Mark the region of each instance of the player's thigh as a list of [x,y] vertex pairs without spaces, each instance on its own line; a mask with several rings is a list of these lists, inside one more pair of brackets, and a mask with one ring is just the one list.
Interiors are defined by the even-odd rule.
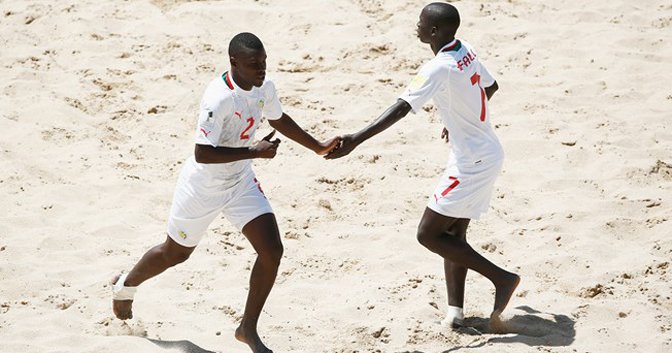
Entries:
[[273,213],[273,209],[264,194],[259,184],[255,178],[251,177],[252,178],[241,185],[241,190],[232,201],[227,204],[223,212],[227,219],[243,233],[255,249],[259,254],[268,252],[277,253],[282,253],[282,246],[276,219]]
[[184,247],[192,248],[197,246],[205,234],[209,226],[221,211],[224,204],[223,198],[213,197],[204,192],[197,190],[186,185],[181,185],[178,183],[173,199],[168,223],[167,232],[170,238],[177,244]]
[[460,219],[442,215],[428,207],[425,210],[418,226],[417,234],[418,240],[421,241],[439,237],[450,229],[450,228]]
[[271,256],[279,260],[284,250],[278,228],[276,219],[273,213],[267,213],[261,215],[247,223],[243,228],[242,232],[259,255],[266,256]]
[[470,219],[460,218],[448,229],[447,233],[452,236],[456,236],[461,239],[465,241],[466,241],[467,234],[467,230],[470,222]]

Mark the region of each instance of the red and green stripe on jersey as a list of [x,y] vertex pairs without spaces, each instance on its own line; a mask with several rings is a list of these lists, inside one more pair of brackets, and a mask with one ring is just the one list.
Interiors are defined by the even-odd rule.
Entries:
[[224,72],[226,73],[222,74],[222,78],[225,83],[229,88],[229,89],[234,90],[234,87],[231,80],[229,72]]
[[461,49],[462,45],[460,41],[459,40],[455,40],[455,43],[454,43],[447,47],[442,50],[442,52],[454,51],[458,51]]

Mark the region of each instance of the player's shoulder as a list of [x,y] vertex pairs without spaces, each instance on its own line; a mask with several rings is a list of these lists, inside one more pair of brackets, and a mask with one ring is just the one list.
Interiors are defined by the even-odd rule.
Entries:
[[234,86],[231,84],[226,82],[225,76],[221,76],[213,79],[209,84],[206,90],[206,94],[210,95],[213,98],[223,100],[228,99],[232,99],[234,95]]
[[435,58],[436,64],[443,67],[449,71],[462,71],[461,68],[467,58],[471,61],[475,60],[475,51],[472,45],[468,42],[462,39],[457,39],[457,42],[450,48],[439,53]]
[[232,105],[234,100],[233,89],[225,84],[226,83],[222,77],[217,77],[209,82],[203,95],[203,103],[208,106],[214,109],[215,108],[228,105]]
[[469,49],[473,49],[473,46],[468,41],[463,39],[459,39],[460,42],[462,46],[467,48]]
[[421,67],[420,71],[428,75],[440,75],[447,74],[451,66],[454,66],[454,60],[451,56],[437,55]]
[[463,46],[463,51],[469,53],[470,53],[473,55],[477,53],[476,48],[468,42],[463,40],[461,40],[461,42]]

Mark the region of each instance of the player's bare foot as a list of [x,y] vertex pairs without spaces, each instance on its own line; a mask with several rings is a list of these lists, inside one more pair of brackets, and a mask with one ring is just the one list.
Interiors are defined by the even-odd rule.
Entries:
[[274,353],[268,348],[267,348],[261,340],[256,330],[249,329],[245,329],[242,325],[235,330],[235,335],[236,339],[242,342],[247,344],[251,349],[253,353]]
[[502,312],[498,310],[494,310],[496,311],[493,311],[490,317],[489,325],[491,333],[506,333],[506,323],[503,321],[501,316]]
[[510,272],[506,279],[505,277],[499,284],[496,285],[495,303],[494,306],[493,315],[498,312],[497,316],[503,312],[510,300],[515,290],[520,282],[520,277],[517,275]]
[[[132,311],[132,306],[133,300],[113,300],[113,313],[118,319],[123,320],[132,319],[133,316]],[[111,283],[112,285],[116,284],[119,279],[121,275],[117,275],[112,279]]]

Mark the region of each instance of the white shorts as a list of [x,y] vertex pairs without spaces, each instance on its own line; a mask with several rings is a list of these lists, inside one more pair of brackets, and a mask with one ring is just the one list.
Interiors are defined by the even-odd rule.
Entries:
[[502,162],[500,161],[490,166],[484,167],[459,168],[455,163],[450,163],[445,171],[428,203],[427,207],[440,214],[454,218],[479,219],[482,213],[487,212],[495,182],[501,170]]
[[265,196],[254,174],[251,170],[236,184],[228,189],[220,190],[203,187],[198,174],[186,164],[178,180],[172,203],[168,224],[168,234],[177,243],[186,247],[195,247],[203,237],[212,221],[221,213],[236,227],[240,230],[249,222],[264,214],[273,213],[272,207]]

